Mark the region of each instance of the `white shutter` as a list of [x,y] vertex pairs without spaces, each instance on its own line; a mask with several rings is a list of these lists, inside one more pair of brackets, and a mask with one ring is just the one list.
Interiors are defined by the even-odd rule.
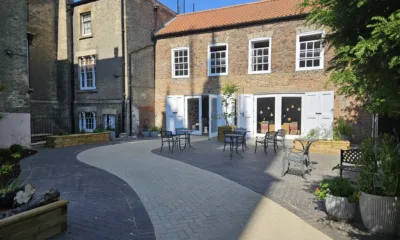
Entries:
[[325,91],[323,92],[312,92],[306,93],[305,103],[304,107],[305,113],[304,112],[305,119],[304,124],[304,135],[308,134],[308,132],[312,129],[318,128],[332,132],[333,128],[334,104],[334,91]]
[[240,94],[238,100],[238,126],[242,128],[246,128],[247,130],[252,132],[247,132],[247,136],[252,139],[254,132],[253,134],[254,126],[254,121],[253,119],[254,111],[253,107],[254,103],[253,95],[247,94]]
[[168,95],[166,99],[166,130],[175,133],[175,128],[178,128],[183,127],[184,121],[184,97],[181,95]]
[[84,120],[81,112],[78,113],[79,117],[79,131],[85,130],[84,129],[83,124]]

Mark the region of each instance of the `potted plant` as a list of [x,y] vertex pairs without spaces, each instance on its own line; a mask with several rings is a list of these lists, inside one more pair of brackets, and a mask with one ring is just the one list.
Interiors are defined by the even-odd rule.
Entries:
[[319,187],[315,190],[314,195],[320,200],[324,200],[327,213],[329,216],[337,220],[341,220],[348,221],[354,219],[358,206],[359,193],[356,189],[350,182],[348,179],[338,178],[334,178],[330,179],[325,179],[320,183]]
[[364,140],[361,146],[362,154],[358,166],[359,172],[357,180],[361,192],[360,201],[360,211],[362,220],[366,228],[373,233],[378,234],[394,236],[397,234],[400,214],[400,155],[396,147],[398,142],[394,136],[384,135],[376,139],[369,138]]
[[148,122],[150,120],[146,119],[145,118],[143,125],[143,129],[142,134],[143,132],[143,137],[149,137],[150,135],[149,127]]
[[157,137],[159,132],[159,128],[157,126],[153,126],[149,128],[150,132],[150,136],[153,137]]
[[225,126],[219,126],[218,129],[218,140],[222,141],[224,140],[224,136],[223,132],[227,130],[231,130],[234,128],[233,124],[234,124],[232,120],[234,120],[235,116],[235,93],[239,90],[237,86],[236,85],[231,83],[227,83],[221,90],[223,95],[222,102],[221,100],[223,112],[221,115],[224,119],[226,124]]
[[333,131],[333,136],[334,140],[345,140],[349,141],[351,138],[353,131],[353,129],[349,122],[344,119],[344,118],[341,117],[337,119],[336,124]]
[[107,127],[107,131],[111,132],[110,133],[110,139],[112,142],[115,138],[116,137],[115,128],[113,128]]

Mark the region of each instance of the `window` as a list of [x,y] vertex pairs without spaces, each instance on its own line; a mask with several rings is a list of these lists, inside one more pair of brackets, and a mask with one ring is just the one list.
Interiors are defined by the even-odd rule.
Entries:
[[79,57],[79,70],[80,88],[81,90],[85,90],[96,89],[95,78],[95,56],[87,56],[83,57]]
[[90,35],[92,34],[91,27],[91,14],[92,13],[89,12],[81,14],[81,35],[84,36]]
[[296,71],[305,70],[323,69],[324,59],[324,51],[322,43],[323,36],[323,32],[313,32],[309,33],[301,34],[297,36],[297,50]]
[[172,77],[175,78],[185,78],[189,77],[190,73],[190,69],[189,64],[190,64],[189,53],[189,48],[175,48],[177,49],[172,49]]
[[262,38],[258,39],[251,39],[249,42],[249,74],[266,73],[270,73],[271,71],[271,38]]
[[209,64],[208,69],[208,75],[210,76],[227,75],[228,73],[228,48],[227,44],[218,44],[214,45],[210,45],[208,51],[208,60]]
[[79,129],[80,131],[93,132],[93,131],[96,127],[96,122],[95,113],[93,112],[80,112],[79,115]]

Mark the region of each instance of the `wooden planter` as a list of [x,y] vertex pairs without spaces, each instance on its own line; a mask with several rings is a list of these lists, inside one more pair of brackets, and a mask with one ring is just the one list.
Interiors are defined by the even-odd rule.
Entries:
[[232,126],[221,126],[219,127],[218,128],[218,141],[224,141],[224,131],[233,130],[236,128]]
[[[348,141],[336,141],[320,140],[322,141],[317,141],[311,144],[310,152],[315,153],[340,154],[340,149],[346,149],[344,150],[350,149],[350,142]],[[302,146],[299,140],[293,140],[293,148],[297,150],[303,150]],[[304,145],[305,146],[307,142],[306,141],[302,141]]]
[[46,147],[55,148],[66,147],[80,145],[95,143],[110,141],[110,133],[108,132],[105,132],[101,133],[94,133],[76,134],[57,136],[48,136],[46,142]]
[[69,202],[65,200],[59,200],[59,201],[18,214],[12,216],[4,219],[0,220],[0,239],[48,239],[67,230],[67,205]]

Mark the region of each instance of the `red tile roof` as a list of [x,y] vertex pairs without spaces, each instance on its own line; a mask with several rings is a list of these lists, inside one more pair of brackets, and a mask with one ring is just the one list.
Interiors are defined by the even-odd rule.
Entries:
[[180,33],[217,28],[225,27],[233,25],[243,24],[268,20],[285,17],[300,15],[302,14],[297,5],[303,1],[301,0],[265,0],[256,2],[231,6],[227,7],[178,15],[163,28],[156,33],[156,36],[159,36]]

